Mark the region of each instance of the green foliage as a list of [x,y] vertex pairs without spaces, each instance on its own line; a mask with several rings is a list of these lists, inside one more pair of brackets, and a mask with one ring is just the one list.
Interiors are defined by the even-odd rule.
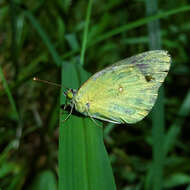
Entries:
[[29,186],[29,190],[43,190],[41,189],[48,190],[56,190],[57,188],[57,183],[55,175],[50,169],[50,171],[48,170],[44,170],[46,171],[39,172],[35,178],[34,178],[32,183],[30,187]]
[[[112,171],[107,154],[104,146],[102,130],[100,121],[98,123],[99,127],[88,118],[80,118],[75,116],[71,116],[71,118],[65,122],[64,121],[68,114],[60,114],[60,128],[59,151],[59,189],[67,189],[76,190],[81,189],[86,190],[90,189],[94,190],[98,188],[101,189],[107,189],[114,190],[115,186],[113,178]],[[67,66],[62,69],[62,84],[67,85],[75,89],[89,77],[88,73],[84,71],[80,65],[76,66],[71,63],[67,63]],[[61,104],[64,104],[65,100],[63,93],[61,95]],[[72,75],[72,82],[68,77]]]
[[16,104],[13,98],[10,90],[6,80],[3,73],[1,66],[0,69],[0,76],[2,83],[7,95],[12,108],[12,112],[13,111],[15,116],[14,116],[17,121],[19,121],[19,114],[16,107]]
[[[189,142],[190,96],[189,88],[190,84],[189,53],[190,24],[189,20],[190,8],[188,0],[174,1],[143,1],[136,0],[132,1],[112,0],[107,1],[93,0],[87,1],[83,0],[79,1],[64,0],[46,1],[1,0],[0,5],[0,189],[4,190],[39,189],[105,189],[131,190],[142,189],[190,189]],[[59,83],[70,88],[78,88],[93,73],[116,61],[147,50],[161,48],[169,51],[172,56],[172,66],[164,87],[164,95],[160,94],[160,99],[162,103],[155,106],[154,113],[141,122],[131,126],[116,126],[105,122],[101,129],[89,119],[72,115],[66,123],[61,122],[69,113],[65,112],[60,114],[60,97],[62,105],[64,103],[63,90],[59,91],[55,87],[33,82],[31,78],[35,77]],[[149,23],[157,23],[159,18],[160,27],[154,25]],[[114,173],[116,188],[114,184],[112,169]],[[110,159],[112,170],[109,164]],[[106,148],[109,154],[108,158]]]

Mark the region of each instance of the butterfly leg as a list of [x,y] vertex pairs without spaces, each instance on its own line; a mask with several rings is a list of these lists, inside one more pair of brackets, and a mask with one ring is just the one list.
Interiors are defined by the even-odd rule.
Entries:
[[67,116],[63,121],[64,122],[71,116],[74,106],[74,104],[72,104],[70,112]]
[[95,124],[97,126],[101,128],[102,128],[102,126],[98,124],[88,111],[87,109],[87,112],[90,118]]

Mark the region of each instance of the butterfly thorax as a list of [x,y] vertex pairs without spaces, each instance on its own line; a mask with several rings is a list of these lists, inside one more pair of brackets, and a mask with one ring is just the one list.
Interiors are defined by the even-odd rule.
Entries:
[[88,115],[89,105],[90,104],[86,101],[84,101],[81,99],[79,100],[76,96],[74,99],[75,107],[75,109],[79,112],[85,115]]
[[79,94],[78,96],[78,91],[74,89],[68,89],[65,93],[67,100],[69,100],[69,103],[71,107],[74,103],[75,109],[79,112],[85,114],[83,115],[88,115],[87,112],[89,108],[89,105],[87,101],[82,98],[80,98]]
[[80,92],[78,90],[75,96],[74,95],[73,101],[75,105],[75,109],[79,112],[87,116],[89,115],[88,112],[89,114],[90,103],[86,96],[81,96]]

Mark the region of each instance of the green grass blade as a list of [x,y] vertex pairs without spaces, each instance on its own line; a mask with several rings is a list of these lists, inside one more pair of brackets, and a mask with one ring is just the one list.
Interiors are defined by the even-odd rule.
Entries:
[[57,190],[57,183],[56,178],[54,174],[51,170],[45,170],[41,172],[36,175],[32,181],[32,184],[31,184],[29,189],[27,190]]
[[[104,146],[103,139],[103,135],[102,128],[97,126],[88,118],[81,118],[72,115],[69,120],[64,123],[62,122],[66,116],[60,114],[60,128],[59,151],[59,190],[95,190],[99,189],[108,190],[112,190],[116,189],[112,172],[107,153]],[[62,70],[62,83],[71,87],[77,88],[80,85],[78,81],[83,82],[88,76],[80,67],[76,69],[75,64],[68,64],[68,66],[63,68],[66,70]],[[62,93],[61,103],[64,103],[64,97]],[[78,77],[81,76],[81,78]]]
[[[116,189],[113,176],[112,171],[106,150],[104,146],[103,137],[103,129],[97,126],[88,118],[81,118],[72,115],[69,120],[63,123],[64,115],[60,114],[60,125],[59,148],[59,190],[93,190],[97,189],[112,190]],[[81,67],[84,63],[84,59],[87,41],[89,23],[92,6],[92,0],[89,0],[87,11],[86,23],[84,31],[82,47],[80,61],[81,65],[68,64],[64,69],[64,71],[62,67],[62,84],[67,85],[70,87],[77,89],[89,76]],[[65,104],[64,103],[65,98],[63,92],[61,95],[61,104]]]
[[152,127],[153,149],[153,155],[152,174],[152,183],[153,187],[152,189],[156,190],[160,190],[162,189],[163,181],[163,174],[164,158],[165,160],[164,153],[164,105],[163,101],[164,97],[164,91],[163,87],[161,87],[156,105],[154,107],[152,115]]
[[180,110],[179,108],[178,116],[174,122],[170,127],[170,128],[167,133],[165,137],[164,145],[165,155],[173,148],[176,142],[178,136],[181,130],[181,125],[182,127],[185,117],[187,117],[190,113],[190,90],[189,90],[182,104],[181,105]]
[[[99,43],[108,39],[116,35],[120,34],[129,30],[131,30],[149,23],[149,22],[154,21],[159,19],[163,19],[183,12],[190,11],[190,6],[187,6],[187,5],[178,8],[163,12],[155,14],[156,15],[151,16],[141,19],[138,20],[131,23],[126,23],[128,24],[119,27],[99,36],[93,41],[91,41],[87,44],[87,48],[88,48]],[[73,50],[66,53],[61,57],[64,59],[66,59],[74,55],[80,51],[79,49],[77,50]]]
[[15,0],[10,0],[10,11],[11,31],[11,57],[13,64],[13,65],[15,69],[15,80],[17,79],[18,73],[18,51],[17,34],[17,27],[16,29],[17,22],[16,7],[14,1]]
[[19,120],[19,115],[18,111],[16,107],[16,104],[13,97],[11,92],[9,88],[6,80],[4,76],[3,71],[0,65],[0,78],[1,80],[7,95],[13,111],[15,115],[15,118],[18,122]]
[[85,53],[87,42],[88,34],[88,30],[90,21],[90,17],[91,13],[93,0],[89,0],[88,6],[87,9],[87,13],[85,25],[83,37],[83,41],[81,50],[80,61],[81,65],[85,64],[84,63],[84,59]]
[[188,7],[187,5],[179,8],[173,9],[172,10],[159,13],[152,16],[149,16],[145,18],[137,20],[137,21],[130,23],[127,24],[112,30],[96,38],[90,45],[93,45],[103,41],[111,37],[127,31],[141,26],[149,23],[150,22],[160,19],[166,18],[166,17],[181,13],[182,12],[190,11],[190,4]]
[[[163,87],[161,87],[159,92],[158,99],[152,113],[152,139],[153,145],[152,143],[153,160],[151,166],[152,168],[150,169],[151,175],[149,175],[151,180],[148,185],[149,187],[152,186],[150,189],[157,190],[161,190],[163,185],[163,172],[164,158],[165,160],[164,153],[164,127],[165,123],[164,112],[164,91]],[[149,46],[150,50],[157,49],[161,49],[161,38],[160,31],[159,20],[155,20],[155,21],[148,23]],[[146,5],[147,15],[149,16],[154,15],[158,10],[158,6],[157,8],[158,1],[156,0],[146,0]]]
[[50,53],[51,54],[54,61],[57,66],[60,66],[62,61],[57,52],[55,49],[54,45],[53,44],[50,40],[48,36],[44,30],[41,26],[40,24],[30,11],[26,10],[25,9],[24,13],[27,18],[31,23],[33,27],[34,27],[40,36],[47,47]]

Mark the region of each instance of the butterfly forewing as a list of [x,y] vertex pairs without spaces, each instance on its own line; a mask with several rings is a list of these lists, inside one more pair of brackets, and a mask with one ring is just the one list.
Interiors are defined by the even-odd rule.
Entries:
[[166,51],[157,50],[143,53],[137,55],[123,60],[95,74],[86,81],[81,87],[78,91],[75,98],[75,105],[77,110],[89,116],[111,122],[116,123],[133,123],[137,122],[145,117],[149,112],[155,103],[157,96],[158,90],[167,75],[170,65],[171,60],[169,56]]

